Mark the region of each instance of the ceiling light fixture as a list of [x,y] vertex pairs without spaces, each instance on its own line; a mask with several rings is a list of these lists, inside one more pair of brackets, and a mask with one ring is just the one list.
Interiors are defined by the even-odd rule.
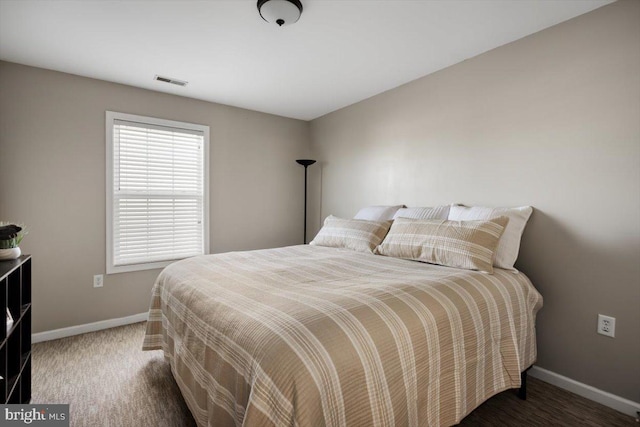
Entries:
[[298,21],[301,15],[303,8],[302,3],[298,0],[257,0],[257,7],[262,18],[269,23],[274,23],[280,26],[289,25]]

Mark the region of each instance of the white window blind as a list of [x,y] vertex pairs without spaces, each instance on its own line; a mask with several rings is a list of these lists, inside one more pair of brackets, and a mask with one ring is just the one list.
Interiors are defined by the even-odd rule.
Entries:
[[115,272],[160,267],[174,260],[207,253],[208,205],[206,197],[206,158],[208,134],[202,126],[171,122],[171,126],[159,123],[168,123],[163,120],[112,113],[111,120],[112,152],[112,168],[110,203],[111,214],[110,241],[107,272]]

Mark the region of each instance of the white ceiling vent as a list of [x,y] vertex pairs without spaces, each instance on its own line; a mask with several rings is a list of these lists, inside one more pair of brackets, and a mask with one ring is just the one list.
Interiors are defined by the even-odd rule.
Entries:
[[188,84],[188,83],[189,82],[180,80],[167,77],[159,76],[160,75],[155,75],[154,80],[155,80],[176,85],[184,87]]

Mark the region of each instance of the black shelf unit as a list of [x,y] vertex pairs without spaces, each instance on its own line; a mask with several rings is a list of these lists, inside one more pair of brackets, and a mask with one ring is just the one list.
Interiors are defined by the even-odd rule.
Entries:
[[[31,268],[31,255],[24,255],[15,260],[0,261],[0,311],[0,315],[4,320],[0,325],[0,401],[5,404],[25,404],[30,402],[31,398]],[[13,322],[8,322],[7,310],[10,312]]]

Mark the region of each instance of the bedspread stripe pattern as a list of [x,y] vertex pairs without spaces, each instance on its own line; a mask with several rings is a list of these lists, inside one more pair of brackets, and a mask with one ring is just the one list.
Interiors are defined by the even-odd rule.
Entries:
[[199,425],[232,426],[248,425],[301,426],[317,425],[338,426],[453,425],[494,393],[520,385],[520,371],[532,364],[536,356],[534,319],[542,299],[524,275],[498,270],[491,275],[329,248],[306,246],[295,247],[197,257],[172,264],[159,276],[153,294],[143,349],[163,349],[186,401]]

